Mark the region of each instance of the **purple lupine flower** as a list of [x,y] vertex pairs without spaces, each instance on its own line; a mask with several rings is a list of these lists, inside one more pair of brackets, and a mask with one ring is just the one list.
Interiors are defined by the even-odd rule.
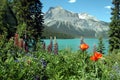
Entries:
[[14,44],[15,46],[19,46],[19,34],[15,33],[14,40]]
[[56,37],[54,37],[54,54],[58,54],[58,44],[56,40]]
[[21,62],[17,59],[13,60],[16,62]]
[[48,53],[49,52],[52,52],[53,46],[52,37],[50,37],[50,43],[47,48]]
[[42,45],[43,50],[47,49],[46,48],[46,45],[44,41],[43,40]]
[[54,54],[58,54],[58,43],[55,43],[54,46]]
[[84,42],[84,38],[82,36],[81,39],[80,44],[83,44]]
[[35,80],[40,80],[40,78],[37,74],[34,79]]
[[22,48],[23,48],[24,42],[22,38],[20,38],[19,41],[19,47]]
[[23,37],[23,47],[25,51],[25,52],[29,52],[27,40],[28,36],[27,37],[26,31]]
[[47,63],[43,57],[41,60],[42,67],[45,68],[46,68],[47,64]]
[[29,50],[28,51],[28,46],[25,42],[25,51],[28,52]]

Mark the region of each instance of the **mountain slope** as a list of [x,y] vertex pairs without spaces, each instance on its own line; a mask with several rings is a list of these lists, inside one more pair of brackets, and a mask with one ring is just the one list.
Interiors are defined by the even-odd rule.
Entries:
[[71,39],[69,38],[74,38],[74,36],[60,32],[56,31],[55,29],[51,27],[47,27],[46,25],[43,26],[45,27],[42,34],[42,38],[44,38],[45,40],[45,38],[49,39],[51,35],[52,36],[55,36],[60,39],[69,39],[67,38]]
[[49,26],[49,27],[54,29],[54,30],[58,32],[67,34],[72,35],[75,37],[81,37],[79,36],[90,37],[96,37],[98,35],[103,35],[105,37],[107,33],[108,29],[108,23],[101,21],[90,15],[86,13],[74,13],[66,10],[59,6],[57,7],[52,7],[45,13],[44,17],[45,21],[45,25]]

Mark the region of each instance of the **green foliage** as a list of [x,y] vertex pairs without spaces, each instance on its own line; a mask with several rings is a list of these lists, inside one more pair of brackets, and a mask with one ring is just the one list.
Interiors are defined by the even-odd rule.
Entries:
[[97,49],[97,51],[103,54],[105,54],[104,50],[105,52],[105,48],[102,37],[99,37],[99,41]]
[[[90,60],[90,55],[92,54],[87,54],[87,52],[78,51],[76,52],[72,52],[69,50],[61,50],[58,55],[54,55],[53,53],[48,53],[45,51],[44,50],[42,51],[39,42],[38,44],[37,51],[27,53],[22,50],[21,49],[14,46],[13,44],[13,40],[11,39],[8,43],[4,44],[4,47],[1,47],[0,50],[0,79],[5,80],[34,80],[35,78],[39,80],[113,80],[119,80],[120,78],[119,74],[120,68],[120,60],[119,55],[120,57],[120,51],[117,55],[116,53],[110,54],[106,56],[103,55],[103,59],[99,59],[99,60],[95,62]],[[43,67],[43,64],[41,63],[41,59],[43,59],[46,61],[47,65],[46,67]],[[0,38],[3,39],[5,38]],[[4,60],[2,59],[5,58]],[[2,44],[1,42],[0,44]]]
[[5,12],[5,10],[4,12],[5,8],[6,4],[5,6],[6,2],[3,0],[1,0],[0,7],[0,27],[1,25],[0,30],[0,34],[4,34],[2,33],[6,32],[6,29],[3,24],[3,20]]
[[[0,80],[32,80],[36,79],[41,80],[119,80],[120,78],[120,60],[119,55],[120,57],[120,51],[109,54],[106,56],[103,55],[103,58],[95,62],[89,59],[91,54],[87,54],[87,52],[78,51],[76,52],[72,52],[69,50],[65,50],[61,51],[60,50],[58,55],[54,55],[53,53],[49,53],[41,49],[40,43],[37,43],[35,49],[37,50],[29,52],[26,53],[25,51],[14,45],[14,42],[12,38],[9,40],[6,39],[7,33],[7,29],[3,24],[4,21],[1,20],[3,17],[4,13],[0,11],[0,30],[4,32],[4,35],[0,35]],[[27,30],[30,35],[33,35],[36,40],[41,34],[42,33],[36,33],[34,34],[34,31],[39,32],[37,31],[42,29],[43,28],[38,28],[40,29],[36,30],[37,26],[42,27],[41,24],[41,23],[37,25],[37,23],[40,21],[36,22],[34,22],[30,16],[31,15],[28,9],[31,6],[33,9],[33,4],[35,4],[33,0],[20,0],[22,1],[17,0],[13,0],[13,1],[17,1],[22,3],[18,3],[21,9],[22,10],[18,11],[18,14],[23,14],[25,15],[21,15],[22,19],[17,16],[17,19],[19,19],[18,32],[21,36],[23,34],[22,30]],[[117,28],[113,28],[118,24],[116,20],[114,24],[111,24],[111,34],[110,36],[115,39],[110,39],[112,42],[112,40],[117,42],[118,38],[119,37],[112,37],[112,35],[114,35],[118,36],[118,34],[117,33],[113,34],[112,31],[116,31],[118,30],[118,26]],[[38,19],[42,19],[42,15],[40,15]],[[43,64],[42,60],[45,60],[46,64],[45,63]],[[33,29],[33,30],[32,34],[29,30],[30,30]],[[2,5],[2,8],[0,5],[0,9],[4,9]],[[36,21],[38,14],[35,18],[35,21]],[[17,8],[15,9],[14,7],[14,10],[19,10]],[[100,38],[100,43],[102,43],[102,41]],[[39,1],[38,0],[34,0],[37,1],[39,4]],[[26,13],[26,10],[28,10],[28,13]],[[29,25],[32,23],[34,23],[33,25]],[[39,36],[36,36],[36,34],[39,34]],[[119,45],[115,44],[116,47]],[[1,1],[6,1],[4,0],[3,0]],[[41,5],[40,8],[42,7]],[[17,15],[17,11],[16,14]]]
[[11,36],[13,36],[16,30],[17,21],[15,16],[9,5],[7,0],[3,0],[1,3],[0,8],[0,27],[1,25],[0,30],[0,34],[8,33],[7,34],[6,36],[8,40]]
[[112,20],[109,26],[110,30],[109,31],[109,41],[110,47],[110,51],[117,50],[119,50],[120,48],[120,8],[119,10],[120,6],[119,8],[120,4],[120,0],[113,0],[112,4],[114,5],[114,8],[112,8],[112,14],[111,12],[112,15],[111,20]]
[[38,0],[29,0],[31,1],[27,0],[21,0],[20,3],[21,7],[20,11],[19,11],[21,16],[23,20],[21,20],[25,22],[27,26],[26,27],[27,34],[31,36],[28,37],[32,37],[36,39],[34,40],[36,40],[41,37],[43,26],[42,27],[43,21],[43,14],[41,10],[42,8],[42,3]]

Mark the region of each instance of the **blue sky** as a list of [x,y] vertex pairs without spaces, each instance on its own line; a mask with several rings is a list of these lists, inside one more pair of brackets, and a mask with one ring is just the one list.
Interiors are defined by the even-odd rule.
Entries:
[[75,12],[76,13],[80,13],[85,12],[96,17],[98,19],[103,21],[110,22],[111,12],[111,8],[110,10],[111,6],[113,6],[111,2],[113,1],[111,0],[41,0],[42,4],[43,2],[43,7],[42,11],[45,12],[51,7],[53,7],[60,6],[69,11]]

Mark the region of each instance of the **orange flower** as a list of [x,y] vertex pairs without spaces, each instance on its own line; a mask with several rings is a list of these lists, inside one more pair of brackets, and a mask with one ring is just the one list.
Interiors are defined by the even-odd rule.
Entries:
[[94,52],[94,55],[90,57],[90,60],[95,61],[96,61],[101,58],[102,58],[102,54],[98,52]]
[[102,54],[99,52],[94,52],[94,56],[98,58],[98,59],[102,58]]
[[80,49],[83,51],[87,50],[89,47],[89,45],[85,43],[83,43],[80,45]]
[[99,60],[98,59],[97,57],[93,56],[92,57],[91,55],[90,60],[95,61]]

